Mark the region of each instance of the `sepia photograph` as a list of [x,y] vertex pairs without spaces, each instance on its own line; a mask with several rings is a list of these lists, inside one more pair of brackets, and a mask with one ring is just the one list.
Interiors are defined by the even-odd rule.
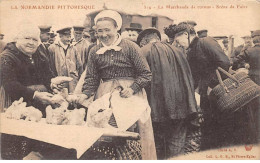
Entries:
[[260,160],[260,154],[260,0],[61,0],[0,0],[0,154],[0,160]]

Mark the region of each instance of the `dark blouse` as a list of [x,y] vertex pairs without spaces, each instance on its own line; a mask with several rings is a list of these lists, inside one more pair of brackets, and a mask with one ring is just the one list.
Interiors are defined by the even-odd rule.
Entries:
[[46,87],[46,88],[50,90],[50,81],[53,76],[49,66],[47,58],[37,51],[33,54],[31,59],[16,48],[15,43],[8,43],[6,49],[1,55],[0,64],[0,71],[1,81],[0,85],[4,87],[6,92],[10,95],[13,101],[23,97],[25,102],[29,102],[33,100],[33,96],[35,91],[32,89],[28,88],[28,86],[37,85],[42,85]]
[[95,53],[104,46],[101,44],[97,45],[91,48],[87,65],[87,72],[85,80],[83,87],[83,93],[87,94],[88,96],[93,95],[96,91],[100,83],[100,79],[111,79],[127,77],[132,77],[135,79],[133,84],[129,87],[134,90],[134,93],[136,93],[146,86],[151,80],[152,75],[149,68],[147,62],[141,54],[140,48],[133,42],[123,39],[119,45],[122,49],[120,51],[110,50],[107,51],[103,54],[99,54]]

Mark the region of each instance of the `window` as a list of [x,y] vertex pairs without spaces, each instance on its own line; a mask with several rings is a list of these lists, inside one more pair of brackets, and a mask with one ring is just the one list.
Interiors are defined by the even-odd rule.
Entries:
[[158,28],[157,27],[158,17],[152,17],[152,27]]

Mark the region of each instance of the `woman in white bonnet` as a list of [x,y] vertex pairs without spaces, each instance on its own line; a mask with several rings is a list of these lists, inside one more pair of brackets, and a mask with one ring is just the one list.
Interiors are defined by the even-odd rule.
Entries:
[[[81,96],[79,102],[95,95],[94,99],[98,99],[105,94],[110,92],[119,86],[123,87],[121,93],[121,97],[127,98],[131,96],[139,96],[147,100],[145,92],[143,88],[151,81],[151,73],[148,65],[142,56],[139,47],[133,42],[126,39],[122,39],[118,32],[121,28],[122,24],[122,18],[120,14],[112,10],[103,10],[94,19],[95,22],[97,35],[100,43],[92,48],[90,51],[87,66],[88,67],[85,80],[83,87],[83,94]],[[116,156],[110,159],[156,159],[156,155],[150,114],[148,120],[144,123],[138,120],[137,124],[141,139],[142,153],[140,150],[139,152],[141,156],[138,156],[138,141],[133,141],[129,145],[128,141],[117,139],[112,141],[109,146],[105,147],[105,150],[112,146]],[[127,148],[133,148],[127,151],[131,153],[129,157],[122,157],[117,151],[124,146]],[[116,127],[116,123],[113,114],[110,119],[109,124]],[[120,146],[116,145],[120,140]],[[103,83],[99,83],[102,79]],[[133,129],[137,131],[137,128]]]

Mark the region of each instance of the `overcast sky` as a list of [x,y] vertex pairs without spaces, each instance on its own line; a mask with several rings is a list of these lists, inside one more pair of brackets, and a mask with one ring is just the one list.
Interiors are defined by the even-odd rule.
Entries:
[[[9,41],[15,34],[19,26],[27,22],[33,23],[37,25],[46,24],[53,25],[53,28],[56,29],[62,26],[82,25],[87,14],[94,11],[102,9],[104,2],[109,9],[114,9],[121,10],[127,13],[134,13],[144,15],[155,14],[164,15],[174,19],[175,23],[187,20],[193,20],[197,22],[196,30],[204,29],[208,29],[208,34],[212,36],[221,35],[234,35],[237,37],[249,35],[251,30],[260,29],[260,2],[256,0],[28,0],[24,1],[20,0],[0,0],[1,9],[0,12],[0,32],[5,34],[5,39]],[[53,10],[22,10],[21,5],[52,5],[56,8]],[[75,5],[94,6],[95,9],[57,9],[58,5]],[[188,6],[188,9],[166,9],[166,5],[175,6]],[[233,5],[233,9],[227,8],[229,9],[217,9],[216,5],[229,7]],[[197,6],[204,6],[211,7],[211,9],[198,9]],[[243,6],[248,8],[237,8],[237,5]],[[191,5],[195,5],[196,9],[191,9]],[[19,8],[17,9],[10,9],[16,6]],[[158,9],[158,6],[163,7],[163,9]]]

